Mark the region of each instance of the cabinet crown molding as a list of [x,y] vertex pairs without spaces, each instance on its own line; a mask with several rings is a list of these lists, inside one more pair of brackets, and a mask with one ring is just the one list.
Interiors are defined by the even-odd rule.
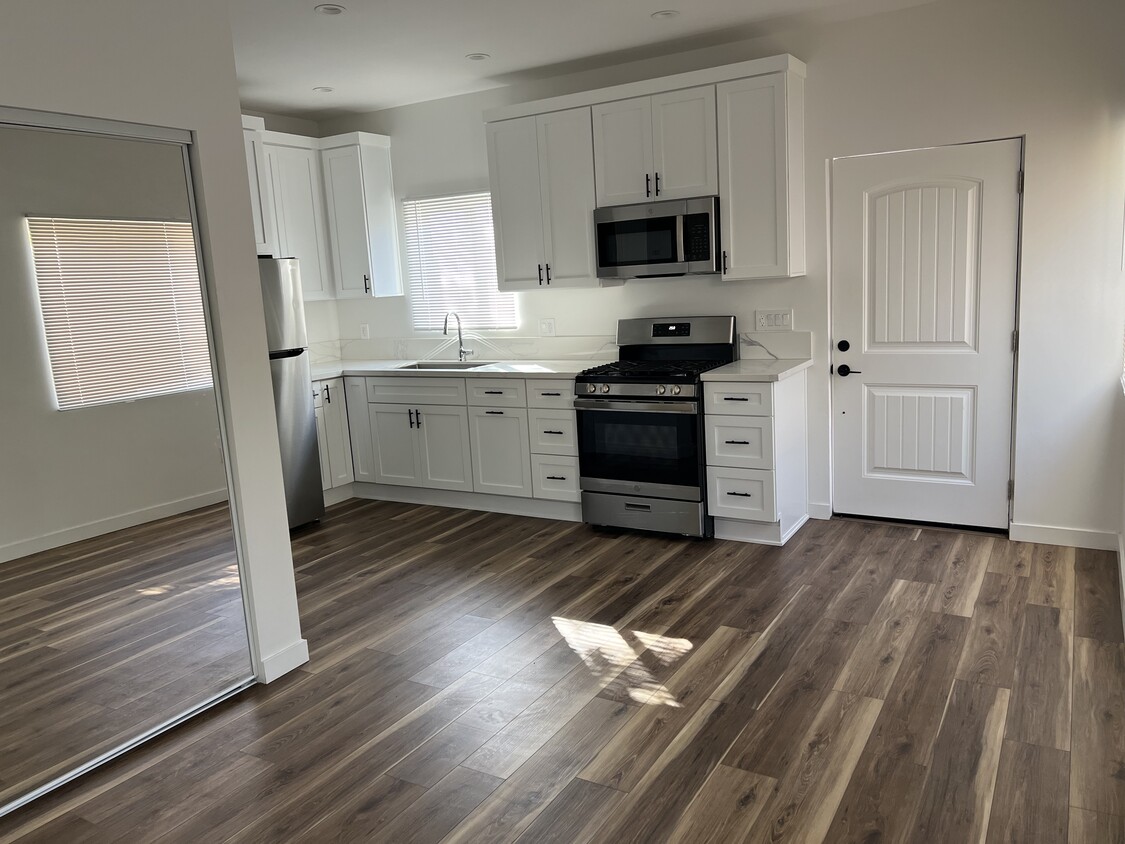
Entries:
[[592,90],[494,108],[483,112],[485,123],[499,121],[656,94],[731,80],[782,72],[792,73],[804,78],[806,74],[806,64],[789,54],[774,56]]
[[[319,151],[349,146],[363,146],[389,148],[391,144],[391,136],[362,132],[355,132],[323,138],[319,138],[261,129],[262,142],[277,146],[286,146]],[[246,126],[246,121],[255,119],[243,116],[244,128],[255,128]]]

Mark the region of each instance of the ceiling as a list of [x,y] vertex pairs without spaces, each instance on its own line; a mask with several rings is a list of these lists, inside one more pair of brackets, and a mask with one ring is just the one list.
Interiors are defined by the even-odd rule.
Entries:
[[[313,12],[320,0],[229,0],[241,102],[246,109],[318,120],[483,90],[546,74],[544,69],[571,72],[753,37],[794,23],[852,17],[924,3],[931,0],[334,0],[348,10],[334,17]],[[653,18],[651,13],[668,9],[681,11],[675,17]],[[470,61],[465,55],[481,52],[491,55],[486,61]],[[335,89],[327,94],[312,91],[320,85]]]

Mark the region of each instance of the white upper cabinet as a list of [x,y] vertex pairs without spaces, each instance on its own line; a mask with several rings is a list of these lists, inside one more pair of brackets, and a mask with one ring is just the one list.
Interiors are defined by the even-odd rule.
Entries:
[[487,139],[498,269],[498,287],[502,290],[524,290],[557,287],[596,286],[592,216],[594,207],[592,138],[589,107],[487,124]]
[[277,256],[278,250],[274,226],[272,196],[268,181],[268,172],[262,138],[265,123],[262,118],[243,116],[243,132],[257,254],[261,256]]
[[385,136],[354,133],[346,136],[321,140],[321,162],[324,178],[330,248],[336,275],[336,291],[339,298],[402,295],[396,204],[391,173],[390,139]]
[[299,139],[310,143],[309,147],[289,145],[286,141],[276,142],[274,133],[266,132],[264,145],[272,190],[278,245],[278,257],[298,258],[304,298],[309,300],[332,298],[333,289],[324,206],[319,154],[314,147],[317,139]]
[[599,207],[661,200],[713,195],[718,192],[718,177],[714,85],[698,87],[592,106],[594,138],[596,199]]
[[803,105],[803,78],[793,73],[779,73],[721,83],[717,86],[721,212],[721,235],[723,252],[723,279],[731,280],[796,276],[805,274]]

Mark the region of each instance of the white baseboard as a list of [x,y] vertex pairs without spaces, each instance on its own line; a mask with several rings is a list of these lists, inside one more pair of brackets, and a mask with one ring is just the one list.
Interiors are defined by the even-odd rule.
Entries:
[[384,500],[527,516],[581,522],[581,504],[576,503],[478,493],[363,483],[354,483],[354,497],[375,500]]
[[808,514],[810,518],[824,520],[828,520],[832,518],[833,512],[831,504],[814,503],[809,502],[807,506]]
[[1100,550],[1117,550],[1119,541],[1117,533],[1019,523],[1010,524],[1009,536],[1012,540]]
[[229,492],[225,489],[201,494],[60,530],[41,536],[21,540],[0,546],[0,564],[8,561],[127,528],[208,506],[227,500]]
[[259,683],[269,683],[279,678],[309,661],[309,653],[307,640],[301,639],[281,650],[262,659],[257,667],[256,673]]
[[323,492],[325,507],[337,504],[355,497],[354,484],[345,484],[345,485],[328,489]]

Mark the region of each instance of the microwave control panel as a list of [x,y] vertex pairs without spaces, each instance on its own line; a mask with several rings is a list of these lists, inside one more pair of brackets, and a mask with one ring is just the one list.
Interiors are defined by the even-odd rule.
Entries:
[[711,217],[708,213],[685,214],[683,218],[684,260],[688,262],[707,261],[711,260]]

